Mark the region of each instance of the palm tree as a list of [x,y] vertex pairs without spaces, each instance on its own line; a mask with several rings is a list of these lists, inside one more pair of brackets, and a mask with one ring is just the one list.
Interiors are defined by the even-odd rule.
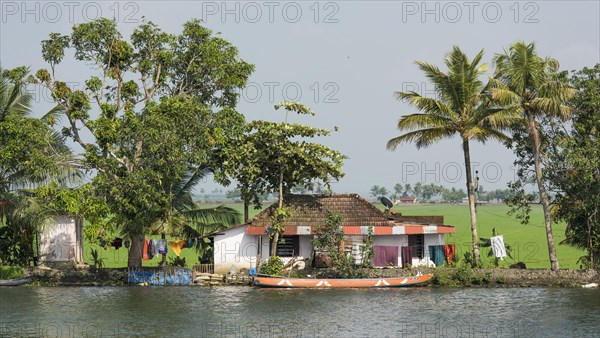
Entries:
[[34,241],[42,227],[47,223],[54,213],[36,198],[29,188],[54,180],[64,183],[69,180],[80,178],[81,173],[73,164],[73,157],[70,150],[65,144],[62,135],[52,130],[44,121],[30,117],[32,96],[25,89],[26,84],[24,80],[28,70],[22,66],[11,71],[0,68],[0,261],[5,261],[11,264],[29,265],[34,255]]
[[556,272],[559,268],[553,236],[549,203],[544,181],[541,157],[541,137],[538,119],[544,116],[558,117],[562,119],[568,118],[572,112],[572,108],[564,104],[568,99],[576,95],[577,91],[569,87],[557,78],[557,73],[559,66],[557,60],[550,58],[543,58],[537,55],[534,43],[517,42],[502,54],[495,55],[494,61],[496,68],[494,85],[491,90],[493,98],[504,105],[511,105],[524,117],[517,126],[525,127],[531,144],[535,175],[541,202],[543,208],[551,269]]
[[389,140],[386,147],[390,150],[394,150],[402,143],[414,142],[418,149],[427,147],[440,140],[458,135],[462,142],[466,174],[466,181],[470,211],[473,253],[475,266],[479,264],[479,253],[476,218],[475,197],[471,170],[470,147],[470,140],[484,142],[489,139],[504,140],[509,138],[501,131],[510,124],[515,114],[509,110],[493,107],[490,99],[486,92],[486,87],[478,77],[488,70],[485,64],[479,64],[484,52],[479,52],[471,62],[459,47],[455,46],[451,52],[446,55],[445,62],[448,69],[447,73],[442,72],[437,66],[421,61],[415,62],[435,86],[435,90],[438,98],[425,97],[416,92],[395,92],[396,97],[400,100],[405,100],[422,112],[404,116],[399,120],[397,128],[405,133]]
[[[150,227],[151,233],[160,234],[164,237],[167,234],[177,237],[192,238],[200,238],[205,235],[212,232],[221,230],[229,226],[240,223],[241,219],[241,214],[236,210],[222,205],[214,208],[200,208],[198,204],[193,200],[192,193],[193,188],[203,179],[208,172],[207,170],[188,171],[176,184],[163,186],[169,197],[170,207],[165,210],[164,214],[153,222]],[[196,240],[196,250],[200,252],[203,248],[203,242]],[[167,255],[163,255],[162,263],[163,265]]]

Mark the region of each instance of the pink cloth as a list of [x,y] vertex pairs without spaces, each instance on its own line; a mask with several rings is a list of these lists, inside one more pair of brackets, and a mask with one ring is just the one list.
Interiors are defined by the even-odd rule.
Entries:
[[382,267],[391,264],[394,266],[398,265],[398,246],[374,246],[374,257],[372,261],[373,265]]

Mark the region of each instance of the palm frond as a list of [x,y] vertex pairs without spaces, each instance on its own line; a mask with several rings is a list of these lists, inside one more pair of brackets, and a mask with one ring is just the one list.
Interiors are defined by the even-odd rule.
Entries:
[[387,143],[387,150],[395,150],[400,144],[405,143],[410,143],[414,142],[417,148],[418,149],[425,148],[435,143],[444,138],[449,138],[456,134],[456,130],[452,128],[446,127],[439,127],[435,128],[430,128],[422,129],[410,132],[404,134],[391,139]]

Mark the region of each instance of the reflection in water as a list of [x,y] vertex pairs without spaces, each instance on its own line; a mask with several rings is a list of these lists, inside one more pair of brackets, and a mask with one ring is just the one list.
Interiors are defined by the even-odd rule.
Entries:
[[246,287],[217,287],[213,288],[191,287],[21,287],[17,288],[0,288],[0,336],[95,337],[149,336],[206,337],[253,337],[258,336],[285,337],[378,336],[401,337],[469,337],[596,336],[600,329],[600,290],[586,289],[519,288],[509,289],[452,289],[430,288],[302,290],[262,289]]

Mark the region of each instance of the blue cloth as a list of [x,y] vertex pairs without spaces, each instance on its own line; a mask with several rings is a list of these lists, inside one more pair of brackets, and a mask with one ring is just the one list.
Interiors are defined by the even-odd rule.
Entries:
[[429,248],[430,259],[433,261],[436,266],[436,267],[443,266],[445,257],[443,250],[443,245],[430,245]]
[[166,239],[161,239],[156,241],[158,242],[156,243],[158,254],[167,254],[168,252],[167,242]]

